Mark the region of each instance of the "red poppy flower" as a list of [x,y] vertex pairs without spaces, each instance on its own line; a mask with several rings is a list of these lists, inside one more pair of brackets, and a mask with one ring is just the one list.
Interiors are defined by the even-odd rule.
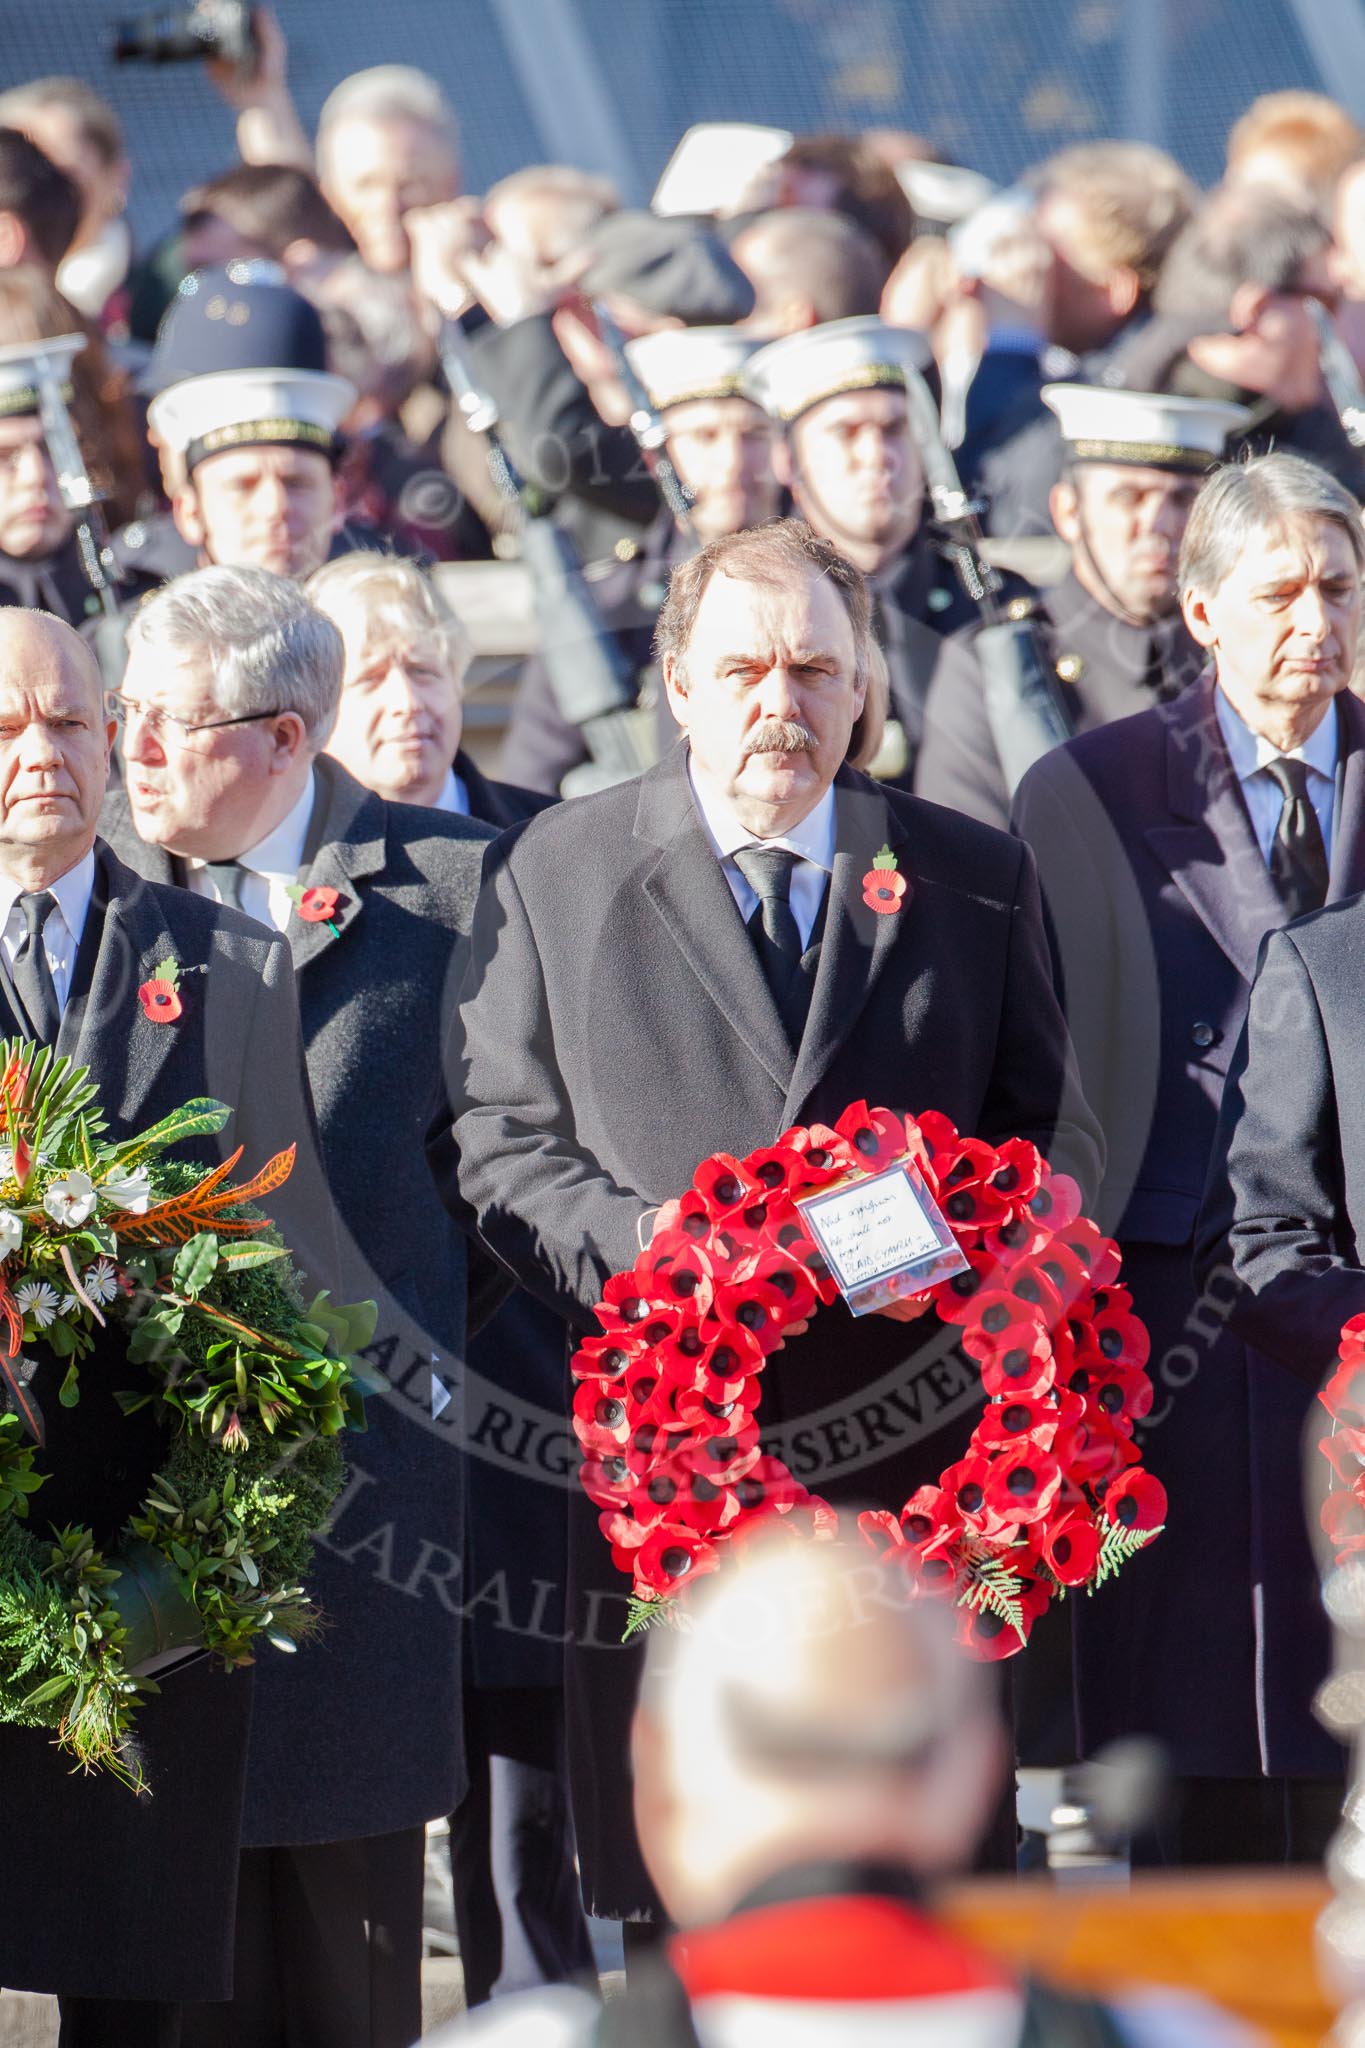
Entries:
[[137,992],[147,1018],[151,1021],[164,1024],[177,1020],[182,1014],[182,1004],[175,985],[169,980],[154,978],[140,985]]
[[630,1437],[630,1421],[626,1402],[619,1393],[586,1381],[576,1390],[572,1404],[572,1420],[576,1436],[587,1452],[606,1457],[624,1451]]
[[1064,1425],[1054,1443],[1054,1454],[1076,1482],[1099,1489],[1139,1461],[1139,1453],[1126,1433],[1088,1404],[1085,1420],[1069,1427]]
[[1014,1214],[983,1232],[980,1250],[991,1262],[993,1272],[999,1276],[999,1285],[1008,1287],[1008,1271],[1023,1260],[1032,1258],[1054,1241],[1052,1233],[1024,1212]]
[[1346,1357],[1343,1345],[1343,1361],[1321,1392],[1319,1398],[1332,1416],[1346,1423],[1365,1423],[1365,1358]]
[[989,1351],[981,1360],[981,1377],[984,1390],[991,1397],[1034,1399],[1047,1393],[1055,1385],[1056,1369],[1051,1345],[1046,1334],[1031,1325],[1011,1325],[1012,1332],[1025,1340],[1004,1346],[993,1343]]
[[1014,1655],[1024,1647],[1028,1635],[1027,1616],[1022,1632],[992,1610],[963,1607],[959,1609],[955,1639],[975,1658],[982,1661],[997,1661]]
[[712,1263],[707,1252],[698,1244],[687,1243],[684,1247],[664,1249],[656,1255],[653,1246],[636,1260],[634,1278],[648,1302],[650,1315],[656,1304],[670,1307],[680,1304],[698,1319],[710,1309],[715,1285]]
[[971,1324],[977,1316],[976,1302],[987,1291],[1004,1291],[1004,1283],[997,1269],[996,1262],[983,1247],[965,1249],[967,1268],[929,1289],[942,1321],[962,1327]]
[[652,1305],[647,1287],[643,1288],[634,1270],[611,1275],[604,1286],[602,1299],[594,1311],[603,1332],[612,1333],[628,1330],[633,1338],[638,1337],[638,1326],[647,1318]]
[[1084,1343],[1079,1349],[1083,1357],[1092,1344],[1103,1362],[1102,1370],[1145,1367],[1150,1355],[1150,1336],[1145,1326],[1131,1311],[1131,1298],[1126,1289],[1116,1288],[1106,1292],[1102,1305],[1098,1305],[1089,1320]]
[[727,1154],[716,1154],[703,1161],[693,1176],[693,1187],[714,1223],[729,1218],[763,1191],[761,1185],[737,1159]]
[[812,1277],[804,1266],[774,1247],[764,1250],[755,1261],[752,1272],[740,1286],[743,1293],[756,1283],[774,1289],[786,1304],[785,1320],[789,1323],[808,1320],[815,1315],[817,1303],[816,1289]]
[[894,869],[873,867],[862,879],[863,902],[871,909],[879,914],[893,914],[899,910],[906,895],[908,885],[905,877]]
[[858,1163],[858,1156],[847,1142],[829,1126],[817,1123],[805,1128],[795,1127],[779,1136],[778,1144],[794,1153],[798,1162],[797,1186],[804,1190],[824,1185],[853,1169]]
[[601,1509],[619,1510],[626,1501],[629,1472],[624,1459],[613,1455],[591,1454],[583,1459],[580,1469],[580,1481],[590,1500]]
[[1365,1428],[1340,1427],[1319,1441],[1319,1449],[1331,1465],[1338,1479],[1350,1488],[1360,1479],[1365,1468]]
[[985,1495],[986,1510],[1000,1525],[1023,1524],[1041,1519],[1052,1507],[1061,1483],[1061,1467],[1057,1459],[1026,1440],[992,1460]]
[[1154,1476],[1140,1468],[1126,1472],[1107,1487],[1104,1497],[1104,1510],[1109,1522],[1130,1530],[1154,1530],[1164,1525],[1167,1512],[1167,1498],[1165,1488]]
[[906,1119],[885,1109],[869,1109],[865,1102],[860,1101],[850,1106],[838,1120],[835,1129],[852,1146],[865,1170],[875,1172],[902,1159],[907,1153]]
[[681,1522],[670,1522],[653,1529],[638,1548],[628,1553],[626,1569],[632,1569],[637,1593],[671,1593],[685,1580],[696,1578],[716,1569],[719,1559],[715,1545]]
[[787,1144],[779,1143],[775,1146],[760,1148],[748,1154],[744,1162],[745,1170],[758,1182],[769,1197],[800,1184],[802,1170],[800,1156]]
[[1066,1244],[1086,1269],[1091,1287],[1110,1288],[1118,1278],[1121,1267],[1118,1245],[1111,1239],[1104,1236],[1093,1222],[1083,1217],[1079,1217],[1064,1230],[1057,1233],[1060,1242]]
[[633,1334],[618,1331],[585,1337],[572,1355],[570,1369],[573,1376],[579,1380],[596,1379],[604,1381],[615,1381],[620,1379],[632,1361],[642,1353],[645,1347],[642,1341]]
[[972,1358],[982,1360],[1021,1347],[1031,1349],[1041,1339],[1046,1342],[1047,1333],[1043,1318],[1036,1305],[1024,1302],[1011,1291],[985,1289],[973,1299],[971,1318],[963,1320],[963,1347]]
[[1042,1182],[1044,1163],[1036,1147],[1028,1141],[1013,1137],[997,1148],[998,1165],[988,1178],[995,1192],[1005,1195],[1014,1203],[1022,1206],[1032,1199]]
[[992,1449],[1026,1441],[1047,1452],[1051,1449],[1059,1427],[1059,1418],[1057,1408],[1046,1400],[1016,1395],[988,1403],[977,1426],[973,1442],[983,1449]]
[[1083,1207],[1080,1187],[1071,1177],[1046,1170],[1042,1185],[1028,1205],[1031,1214],[1058,1233],[1066,1229],[1079,1218]]
[[791,1315],[788,1297],[769,1281],[757,1277],[741,1283],[722,1283],[716,1297],[716,1315],[722,1331],[732,1326],[751,1334],[765,1355],[770,1355],[784,1340],[783,1333],[785,1324],[798,1319]]
[[329,922],[335,918],[343,900],[339,890],[329,886],[314,886],[303,890],[298,902],[298,911],[301,918],[310,923]]
[[949,1512],[957,1515],[979,1533],[992,1533],[999,1524],[987,1503],[987,1488],[991,1477],[992,1461],[982,1453],[970,1453],[967,1457],[947,1468],[941,1476],[940,1484]]
[[899,1525],[905,1545],[920,1556],[946,1555],[962,1534],[962,1520],[955,1501],[942,1486],[923,1486],[911,1496],[901,1511]]
[[1320,1517],[1321,1526],[1337,1551],[1337,1561],[1341,1562],[1343,1558],[1365,1548],[1365,1506],[1350,1489],[1331,1492],[1322,1506]]
[[1071,1511],[1053,1524],[1044,1537],[1043,1556],[1048,1567],[1061,1584],[1070,1587],[1084,1585],[1093,1574],[1098,1559],[1100,1539],[1091,1514],[1084,1509]]
[[1088,1390],[1088,1397],[1101,1412],[1117,1423],[1122,1419],[1139,1420],[1150,1414],[1154,1400],[1154,1389],[1149,1376],[1139,1368],[1128,1371],[1107,1372],[1103,1378],[1093,1380]]

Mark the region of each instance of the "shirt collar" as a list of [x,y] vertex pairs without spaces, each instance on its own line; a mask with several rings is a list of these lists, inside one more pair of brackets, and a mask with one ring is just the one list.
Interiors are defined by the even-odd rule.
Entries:
[[1304,743],[1282,755],[1268,739],[1252,730],[1220,688],[1215,691],[1216,716],[1235,772],[1242,782],[1280,758],[1302,760],[1309,768],[1330,781],[1335,779],[1338,749],[1337,706],[1329,705],[1327,714]]
[[468,790],[463,780],[453,766],[448,769],[446,778],[433,807],[443,812],[464,816],[469,814]]
[[[95,878],[95,856],[92,848],[77,864],[48,886],[48,893],[53,895],[69,932],[77,943],[82,935],[93,891]],[[0,931],[4,930],[20,895],[26,893],[18,884],[6,877],[0,879]]]
[[261,840],[238,856],[238,865],[254,873],[270,878],[282,878],[292,882],[299,877],[316,793],[315,775],[310,775],[296,803],[281,821]]
[[694,774],[689,753],[688,776],[699,815],[718,859],[726,860],[745,847],[753,845],[786,849],[829,874],[833,871],[836,838],[836,821],[834,787],[829,786],[811,812],[785,833],[763,841],[739,821],[725,801]]

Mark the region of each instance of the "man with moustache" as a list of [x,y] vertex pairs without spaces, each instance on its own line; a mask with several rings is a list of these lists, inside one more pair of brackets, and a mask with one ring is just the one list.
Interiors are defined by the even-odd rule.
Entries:
[[[1214,401],[1055,383],[1041,393],[1060,425],[1065,450],[1063,478],[1053,486],[1050,502],[1054,527],[1072,551],[1067,576],[1028,606],[1060,705],[1073,732],[1085,732],[1178,694],[1204,667],[1206,652],[1190,634],[1181,615],[1176,571],[1181,537],[1202,476],[1222,457],[1225,443],[1248,419],[1244,408]],[[916,793],[1006,828],[1013,789],[992,725],[985,681],[975,648],[977,628],[968,628],[945,643],[925,708],[925,734],[916,769]]]
[[866,577],[873,607],[873,632],[888,661],[894,734],[884,764],[888,776],[907,788],[922,738],[924,705],[944,634],[968,622],[974,612],[926,530],[926,476],[912,421],[906,383],[931,366],[924,338],[870,316],[829,322],[768,344],[747,364],[741,388],[768,413],[781,435],[774,453],[776,475],[790,491],[798,513]]
[[[1145,1426],[1144,1459],[1167,1487],[1162,1571],[1125,1576],[1111,1601],[1079,1603],[1074,1617],[1080,1752],[1137,1732],[1162,1741],[1179,1781],[1179,1809],[1140,1854],[1188,1863],[1317,1861],[1335,1824],[1341,1793],[1341,1752],[1313,1718],[1312,1698],[1327,1669],[1327,1632],[1304,1520],[1300,1436],[1332,1345],[1297,1316],[1267,1342],[1273,1318],[1237,1293],[1305,1254],[1286,1226],[1263,1246],[1255,1273],[1238,1234],[1225,1257],[1205,1250],[1202,1280],[1191,1279],[1191,1252],[1223,1088],[1261,951],[1257,998],[1266,1005],[1246,1077],[1228,1083],[1246,1125],[1235,1133],[1228,1107],[1222,1133],[1247,1175],[1286,1181],[1284,1217],[1309,1215],[1293,1183],[1329,1171],[1330,1151],[1288,1128],[1314,1054],[1301,1011],[1283,1010],[1274,1054],[1264,1048],[1272,993],[1299,972],[1297,943],[1279,929],[1324,904],[1349,903],[1365,885],[1365,710],[1349,690],[1359,633],[1365,544],[1356,503],[1325,471],[1287,454],[1220,468],[1204,486],[1186,525],[1179,576],[1185,620],[1213,670],[1169,702],[1080,737],[1035,763],[1017,792],[1015,824],[1038,858],[1064,1001],[1086,1092],[1104,1128],[1108,1156],[1098,1220],[1117,1237],[1136,1312],[1149,1324],[1155,1403]],[[1319,942],[1337,939],[1345,912],[1331,911],[1308,926]],[[1223,1243],[1231,1210],[1220,1193],[1205,1238]]]
[[[986,1140],[1024,1134],[1089,1183],[1098,1168],[1091,1117],[1071,1086],[1070,1054],[1051,984],[1030,856],[1007,837],[871,782],[853,765],[876,747],[870,600],[860,572],[798,520],[718,538],[674,572],[656,642],[664,683],[686,741],[640,779],[546,811],[490,850],[450,1050],[454,1128],[436,1161],[476,1213],[480,1232],[519,1279],[584,1333],[608,1276],[633,1264],[657,1206],[685,1189],[699,1161],[719,1149],[741,1155],[793,1124],[836,1119],[854,1099],[942,1112]],[[638,1667],[636,1651],[611,1645],[626,1602],[591,1501],[579,1494],[570,1509],[570,1773],[586,1901],[593,1910],[630,1921],[655,1910],[632,1834],[623,1759]],[[788,1347],[765,1404],[765,1421],[778,1429],[890,1375],[912,1381],[925,1365],[901,1320],[869,1315],[850,1328],[838,1311]],[[817,1482],[825,1495],[896,1502],[955,1457],[972,1385],[962,1376],[960,1410],[911,1443],[896,1428],[830,1460]],[[898,858],[907,888],[896,915],[874,915],[860,880],[884,844]]]

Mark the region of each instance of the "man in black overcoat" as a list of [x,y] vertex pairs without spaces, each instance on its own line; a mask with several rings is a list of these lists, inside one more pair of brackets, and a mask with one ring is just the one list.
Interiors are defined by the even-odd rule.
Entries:
[[[1016,841],[874,784],[844,764],[863,742],[870,635],[867,587],[851,565],[794,520],[715,542],[675,574],[658,644],[671,703],[689,738],[641,780],[548,811],[489,851],[451,1056],[461,1188],[487,1240],[524,1283],[585,1332],[608,1275],[633,1264],[655,1206],[683,1191],[701,1159],[720,1148],[741,1155],[796,1122],[836,1118],[854,1099],[944,1113],[985,1139],[1024,1134],[1091,1186],[1098,1166],[1094,1123],[1076,1092],[1065,1030],[1052,988],[1031,856]],[[795,1472],[820,1493],[895,1503],[957,1456],[976,1411],[980,1383],[940,1341],[921,1351],[900,1322],[875,1316],[851,1325],[838,1305],[769,1374],[762,1420]],[[628,1920],[654,1908],[631,1829],[626,1737],[638,1669],[635,1651],[619,1646],[627,1594],[586,1497],[574,1497],[570,1535],[569,1698],[572,1789],[586,1899],[594,1910]],[[863,876],[884,844],[898,860],[907,890],[897,913],[877,916],[864,901]],[[745,866],[770,894],[764,906]]]
[[[1304,1521],[1298,1444],[1312,1388],[1268,1356],[1233,1306],[1237,1289],[1224,1269],[1193,1278],[1190,1253],[1222,1090],[1263,937],[1302,912],[1365,888],[1365,710],[1347,688],[1355,647],[1360,528],[1352,501],[1330,477],[1295,457],[1273,456],[1215,473],[1192,511],[1181,567],[1186,616],[1215,669],[1173,702],[1080,738],[1034,765],[1016,795],[1016,825],[1037,856],[1082,1083],[1104,1127],[1108,1159],[1099,1220],[1117,1234],[1136,1309],[1151,1329],[1155,1405],[1145,1427],[1145,1460],[1168,1489],[1169,1513],[1153,1573],[1128,1573],[1109,1596],[1075,1608],[1080,1751],[1135,1732],[1159,1737],[1181,1782],[1182,1810],[1155,1845],[1165,1859],[1193,1862],[1316,1859],[1339,1796],[1340,1753],[1310,1712],[1329,1654]],[[1289,833],[1317,840],[1310,880],[1290,861]],[[1306,782],[1306,809],[1287,797],[1297,778]]]
[[186,2015],[186,2043],[311,2042],[404,2048],[419,2032],[424,1823],[449,1812],[463,1793],[460,1648],[464,1544],[461,1438],[467,1279],[464,1237],[439,1202],[424,1157],[429,1122],[439,1109],[441,1020],[458,943],[470,922],[487,828],[470,819],[383,802],[322,753],[342,680],[342,637],[292,583],[259,570],[213,569],[179,579],[138,612],[123,700],[125,793],[111,805],[111,831],[146,872],[240,906],[282,932],[293,959],[324,1160],[337,1205],[344,1289],[381,1304],[372,1359],[390,1383],[374,1400],[320,1562],[317,1591],[331,1623],[314,1659],[296,1658],[258,1685],[248,1775],[233,2004]]
[[[292,976],[285,944],[235,912],[140,879],[95,835],[111,740],[93,656],[63,623],[17,609],[0,615],[0,691],[5,762],[0,792],[0,1033],[53,1039],[20,996],[24,893],[40,894],[47,910],[41,933],[58,1025],[55,1047],[89,1069],[114,1137],[132,1135],[196,1096],[213,1095],[235,1109],[225,1132],[176,1153],[212,1165],[240,1142],[252,1171],[292,1141],[300,1145],[296,1172],[271,1202],[271,1213],[310,1279],[336,1287],[336,1248],[326,1187],[320,1175]],[[0,1777],[15,1845],[0,1871],[0,1984],[59,1994],[64,2048],[176,2048],[182,2001],[226,1997],[231,1987],[234,1899],[253,1675],[201,1660],[167,1673],[139,1713],[136,1742],[151,1796],[137,1797],[111,1776],[82,1777],[45,1730],[0,1728]],[[49,1474],[32,1505],[34,1530],[88,1522],[100,1543],[112,1543],[166,1457],[167,1437],[148,1411],[125,1418],[112,1390],[142,1380],[112,1341],[89,1360],[75,1409],[57,1400],[64,1362],[45,1358],[34,1383],[46,1428],[40,1467]],[[171,957],[179,964],[180,1015],[164,1024],[147,1016],[136,992]]]

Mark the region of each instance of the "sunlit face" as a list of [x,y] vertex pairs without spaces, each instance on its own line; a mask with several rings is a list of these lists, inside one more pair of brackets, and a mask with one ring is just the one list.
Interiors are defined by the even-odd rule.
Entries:
[[233,859],[263,837],[263,824],[278,786],[272,778],[288,772],[297,760],[301,723],[293,713],[215,726],[226,715],[215,700],[211,667],[206,657],[147,646],[134,635],[121,691],[124,719],[122,751],[126,793],[138,834],[145,841],[183,855],[210,861]]
[[1058,191],[1044,195],[1036,211],[1037,224],[1051,252],[1051,267],[1045,294],[1048,339],[1079,355],[1101,346],[1111,338],[1131,305],[1124,305],[1125,284],[1114,279],[1110,266],[1099,256],[1094,243],[1094,224],[1084,207],[1073,197]]
[[856,677],[854,635],[842,600],[828,580],[808,572],[791,584],[742,582],[721,572],[713,574],[702,595],[681,668],[668,657],[663,674],[673,714],[688,736],[694,770],[757,836],[769,837],[791,828],[816,806],[845,758],[854,725],[863,708],[866,684]]
[[31,108],[23,114],[22,128],[39,149],[78,186],[82,202],[82,214],[73,246],[84,246],[109,221],[122,212],[126,198],[128,167],[126,162],[110,165],[96,148],[73,109],[55,104]]
[[356,241],[361,258],[370,269],[390,273],[408,269],[411,251],[402,218],[406,212],[456,198],[460,189],[458,165],[444,137],[425,123],[399,117],[377,120],[357,116],[342,119],[327,137],[325,194]]
[[441,640],[412,621],[392,615],[368,615],[362,603],[341,605],[333,615],[342,633],[345,651],[344,679],[337,720],[326,750],[358,780],[387,799],[430,806],[438,799],[460,743],[463,710],[461,685]]
[[1214,656],[1221,688],[1244,716],[1256,705],[1303,711],[1328,700],[1349,683],[1355,661],[1361,621],[1361,570],[1345,532],[1335,522],[1310,517],[1258,533],[1239,555],[1225,581],[1212,591],[1191,591],[1183,606],[1190,631]]
[[1051,507],[1059,535],[1072,546],[1081,580],[1110,609],[1116,600],[1124,617],[1143,623],[1171,614],[1178,606],[1177,568],[1180,545],[1201,480],[1196,476],[1136,466],[1085,464],[1076,469],[1072,481],[1056,486]]
[[104,717],[100,677],[92,656],[66,628],[39,616],[11,610],[0,614],[0,864],[42,862],[54,880],[83,857],[93,841],[108,776],[112,727]]
[[74,522],[61,501],[54,470],[47,449],[40,420],[34,416],[0,419],[0,551],[19,559],[42,558],[61,546],[71,533]]
[[204,458],[174,500],[175,521],[184,538],[202,551],[209,562],[222,566],[262,568],[299,581],[325,562],[341,517],[341,495],[328,457],[314,448],[265,446],[226,450]]
[[888,556],[906,544],[919,526],[925,485],[923,466],[911,429],[904,391],[884,387],[838,394],[814,406],[793,424],[789,445],[793,489],[801,512],[816,531],[835,543],[877,548]]
[[699,399],[671,407],[665,415],[668,452],[682,482],[693,495],[692,522],[703,541],[733,533],[771,518],[778,508],[779,488],[772,467],[773,427],[765,414],[745,398],[731,397]]

